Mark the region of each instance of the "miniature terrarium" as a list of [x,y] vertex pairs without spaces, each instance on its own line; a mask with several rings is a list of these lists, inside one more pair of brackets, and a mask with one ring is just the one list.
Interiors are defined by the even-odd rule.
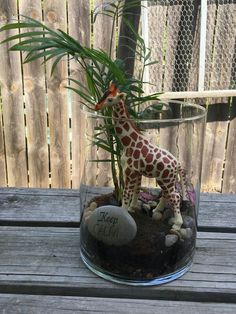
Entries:
[[[136,285],[147,285],[163,283],[177,278],[187,271],[192,263],[195,247],[201,171],[205,117],[205,109],[197,105],[172,101],[155,103],[150,105],[139,114],[136,119],[131,119],[126,104],[125,94],[113,84],[97,104],[94,111],[84,110],[86,124],[85,133],[85,165],[81,188],[81,253],[83,260],[91,270],[103,277],[118,282]],[[100,110],[105,107],[113,112],[111,117],[101,116]],[[109,137],[112,144],[107,148]],[[113,185],[109,180],[109,176],[113,178]],[[105,156],[102,150],[106,150]]]
[[21,16],[19,21],[7,24],[0,31],[18,30],[14,35],[9,35],[2,43],[12,42],[11,50],[23,53],[25,63],[44,58],[44,62],[52,61],[51,74],[60,62],[73,58],[78,65],[78,71],[82,76],[69,78],[70,82],[67,88],[78,95],[72,106],[82,106],[78,136],[81,147],[81,160],[85,160],[81,185],[81,255],[83,260],[91,270],[104,277],[118,282],[143,285],[163,283],[178,277],[190,267],[193,257],[195,247],[197,216],[199,197],[205,115],[205,109],[199,106],[172,101],[159,102],[160,92],[148,93],[149,85],[156,86],[156,82],[146,82],[145,71],[160,60],[152,60],[151,52],[140,34],[140,26],[141,2],[134,0],[124,1],[118,0],[106,2],[94,9],[93,15],[94,21],[102,15],[111,20],[111,28],[107,35],[109,44],[106,50],[86,46],[60,29],[56,30],[30,17]]

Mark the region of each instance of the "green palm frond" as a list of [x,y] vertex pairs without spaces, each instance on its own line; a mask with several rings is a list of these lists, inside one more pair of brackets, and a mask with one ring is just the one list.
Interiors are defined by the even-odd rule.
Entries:
[[[101,8],[95,9],[93,17],[95,21],[98,14],[102,14],[107,16],[112,19],[112,30],[110,36],[110,47],[108,53],[100,49],[86,47],[62,30],[58,29],[52,29],[39,21],[26,16],[20,16],[18,22],[10,23],[0,28],[0,32],[12,30],[17,30],[20,32],[10,36],[3,40],[0,44],[11,43],[10,51],[21,51],[24,63],[28,63],[40,59],[45,63],[51,60],[51,75],[61,60],[68,57],[77,61],[85,75],[86,83],[81,82],[70,76],[68,89],[78,94],[81,103],[90,109],[94,109],[94,104],[99,100],[112,81],[123,91],[127,94],[126,102],[132,117],[137,118],[140,116],[137,111],[138,106],[143,103],[159,99],[159,93],[154,93],[150,95],[145,95],[143,90],[144,80],[144,69],[148,66],[156,63],[156,61],[150,61],[150,49],[147,48],[143,39],[135,29],[129,19],[129,15],[132,9],[139,5],[141,0],[131,0],[128,2],[120,0],[103,2]],[[121,162],[122,146],[117,137],[112,122],[112,112],[111,108],[104,108],[103,114],[104,118],[104,124],[96,129],[96,135],[91,139],[91,143],[109,152],[111,157],[107,161],[111,161],[111,167],[116,193],[120,197],[123,186],[123,180]],[[135,78],[126,73],[124,61],[116,57],[112,58],[111,53],[116,24],[121,15],[126,26],[129,30],[131,35],[128,39],[136,48],[132,52],[142,65],[142,69],[139,76]],[[100,160],[100,162],[105,162],[105,160]]]

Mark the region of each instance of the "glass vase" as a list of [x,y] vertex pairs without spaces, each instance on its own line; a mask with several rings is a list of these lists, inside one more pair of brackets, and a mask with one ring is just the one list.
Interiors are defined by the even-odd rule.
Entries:
[[[176,279],[185,273],[191,266],[195,250],[200,189],[204,133],[205,129],[206,111],[203,107],[193,104],[173,101],[155,103],[148,107],[139,115],[135,121],[130,118],[122,122],[123,127],[132,126],[133,130],[130,140],[115,136],[120,131],[116,124],[121,122],[88,110],[82,110],[84,124],[83,141],[84,165],[80,192],[81,198],[81,256],[87,267],[101,277],[120,283],[135,285],[157,285]],[[132,196],[132,201],[128,209],[124,207],[124,193],[128,193],[125,187],[128,179],[129,169],[133,169],[131,177],[135,184],[130,184]],[[137,177],[141,177],[141,183],[137,183]]]

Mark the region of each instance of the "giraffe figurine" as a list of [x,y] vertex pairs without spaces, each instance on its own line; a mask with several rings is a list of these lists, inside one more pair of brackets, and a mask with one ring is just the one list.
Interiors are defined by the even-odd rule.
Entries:
[[120,93],[117,87],[112,83],[109,89],[95,106],[95,110],[99,110],[107,106],[112,106],[112,116],[116,133],[123,147],[122,161],[122,165],[124,180],[124,189],[122,203],[122,207],[132,212],[137,206],[141,185],[142,176],[156,178],[157,182],[162,190],[162,195],[159,203],[153,212],[153,219],[160,220],[166,203],[168,201],[174,211],[174,216],[171,220],[172,228],[173,233],[179,231],[183,222],[180,210],[180,195],[176,192],[175,185],[178,179],[179,174],[182,191],[182,196],[186,201],[186,184],[184,172],[180,164],[174,156],[168,151],[150,143],[148,139],[140,132],[135,124],[129,117],[128,111],[125,104],[125,93]]

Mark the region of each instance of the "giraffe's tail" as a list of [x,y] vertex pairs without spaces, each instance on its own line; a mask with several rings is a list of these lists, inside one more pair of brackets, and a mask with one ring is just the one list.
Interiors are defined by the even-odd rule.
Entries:
[[180,179],[180,185],[182,194],[182,198],[184,202],[185,201],[188,200],[187,191],[187,183],[186,172],[182,167],[180,163],[178,163],[178,171]]

